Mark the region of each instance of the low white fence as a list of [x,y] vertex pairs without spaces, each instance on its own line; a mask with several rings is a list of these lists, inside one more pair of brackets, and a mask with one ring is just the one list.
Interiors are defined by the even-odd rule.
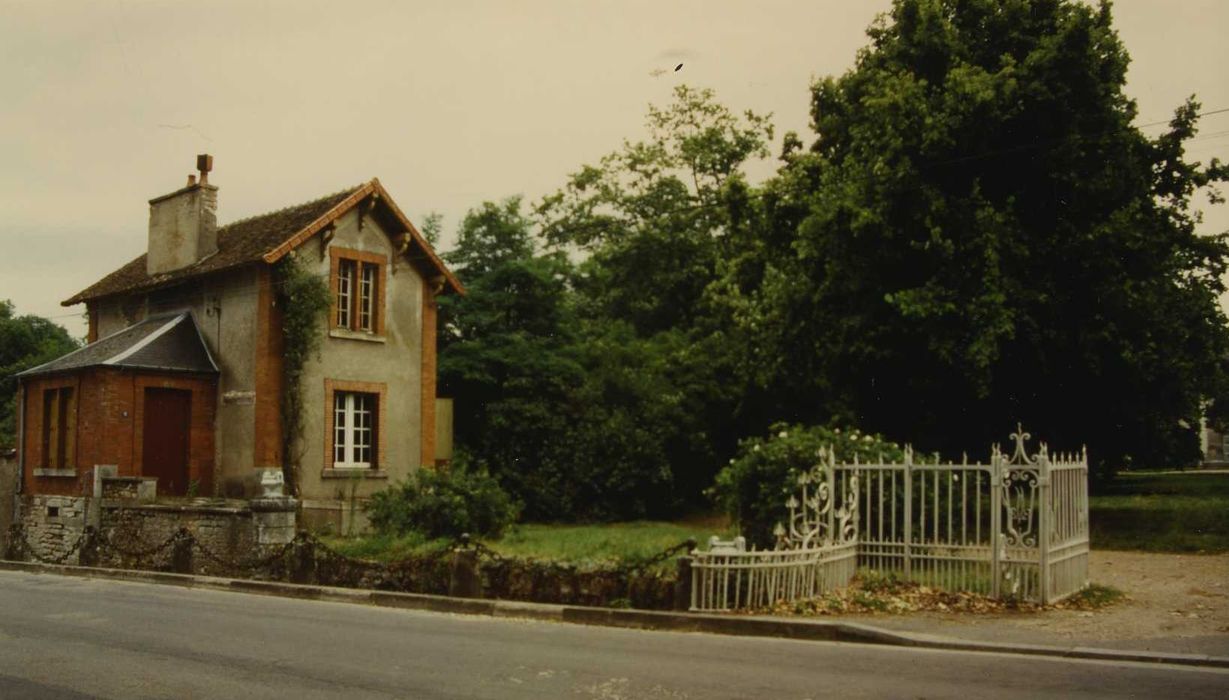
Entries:
[[779,601],[810,598],[848,584],[857,569],[858,473],[840,473],[832,469],[830,460],[821,462],[798,477],[799,494],[785,503],[789,511],[788,525],[777,524],[778,547],[774,550],[744,551],[741,538],[723,544],[712,538],[709,552],[692,552],[692,578],[691,609],[708,611],[767,607]]
[[811,598],[847,585],[857,570],[857,552],[854,542],[835,546],[795,550],[712,552],[697,553],[692,563],[692,610],[713,611],[768,607],[779,601]]
[[[783,551],[745,553],[736,555],[693,552],[692,607],[700,611],[764,606],[779,601],[810,597],[846,584],[854,571],[843,552],[855,551],[857,568],[898,573],[902,578],[950,590],[966,590],[1003,598],[1051,603],[1082,590],[1088,583],[1088,526],[1087,453],[1051,454],[1043,442],[1036,454],[1026,454],[1025,443],[1030,436],[1019,429],[1012,436],[1016,449],[1010,456],[993,447],[989,463],[916,463],[911,449],[906,448],[903,462],[837,464],[830,449],[821,453],[820,463],[802,479],[802,501],[790,498],[790,531],[779,526]],[[824,524],[803,541],[793,520],[812,517],[818,507]],[[752,580],[757,582],[750,597],[744,592]],[[794,582],[800,574],[803,586]]]

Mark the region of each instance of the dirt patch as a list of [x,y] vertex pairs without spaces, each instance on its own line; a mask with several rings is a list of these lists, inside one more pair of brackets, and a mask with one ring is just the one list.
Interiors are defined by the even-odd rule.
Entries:
[[1097,611],[1054,609],[1035,611],[1002,611],[979,614],[924,612],[900,615],[881,614],[841,616],[891,629],[965,638],[1016,643],[1093,646],[1229,655],[1229,554],[1207,555],[1187,555],[1093,550],[1090,561],[1090,577],[1093,582],[1117,588],[1125,593],[1125,599]]
[[1079,613],[1073,616],[1054,611],[1038,615],[1038,621],[1048,623],[1055,631],[1110,640],[1154,636],[1190,637],[1204,635],[1229,635],[1229,554],[1209,555],[1188,555],[1106,551],[1092,551],[1090,562],[1090,576],[1093,581],[1118,588],[1126,594],[1127,600],[1090,616]]

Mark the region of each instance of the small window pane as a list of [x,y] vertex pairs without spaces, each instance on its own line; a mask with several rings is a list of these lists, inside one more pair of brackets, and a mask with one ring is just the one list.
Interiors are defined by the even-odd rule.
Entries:
[[337,326],[345,328],[351,328],[351,308],[353,297],[354,269],[354,262],[350,260],[340,260],[338,271],[337,318]]
[[377,266],[368,264],[363,264],[359,295],[359,328],[366,331],[374,331],[374,315],[376,278]]

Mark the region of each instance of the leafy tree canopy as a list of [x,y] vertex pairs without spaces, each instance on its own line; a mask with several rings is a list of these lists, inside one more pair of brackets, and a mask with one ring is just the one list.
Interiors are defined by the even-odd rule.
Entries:
[[849,73],[814,84],[812,114],[817,136],[811,152],[781,176],[814,180],[807,217],[775,259],[776,275],[761,321],[775,333],[781,358],[779,385],[804,388],[792,401],[812,404],[822,420],[833,415],[917,444],[954,451],[997,439],[1018,419],[1055,445],[1085,442],[1103,464],[1182,464],[1197,459],[1200,406],[1225,383],[1220,361],[1229,349],[1225,320],[1216,302],[1229,251],[1224,236],[1198,235],[1190,198],[1197,189],[1226,178],[1226,169],[1216,160],[1206,167],[1186,160],[1182,144],[1196,132],[1197,101],[1180,106],[1167,132],[1153,139],[1131,126],[1137,109],[1123,91],[1128,57],[1111,24],[1110,8],[1060,0],[900,0],[868,30],[871,41]]

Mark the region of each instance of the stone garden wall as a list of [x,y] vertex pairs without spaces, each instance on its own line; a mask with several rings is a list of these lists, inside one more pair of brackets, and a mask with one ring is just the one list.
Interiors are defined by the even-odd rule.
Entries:
[[209,499],[145,502],[137,498],[140,483],[118,480],[101,490],[109,495],[122,495],[128,498],[104,498],[40,495],[21,495],[17,500],[20,515],[16,526],[8,531],[11,540],[5,550],[9,559],[80,565],[174,571],[199,574],[229,574],[255,559],[281,548],[295,536],[295,502],[290,499],[259,499],[255,501]]

